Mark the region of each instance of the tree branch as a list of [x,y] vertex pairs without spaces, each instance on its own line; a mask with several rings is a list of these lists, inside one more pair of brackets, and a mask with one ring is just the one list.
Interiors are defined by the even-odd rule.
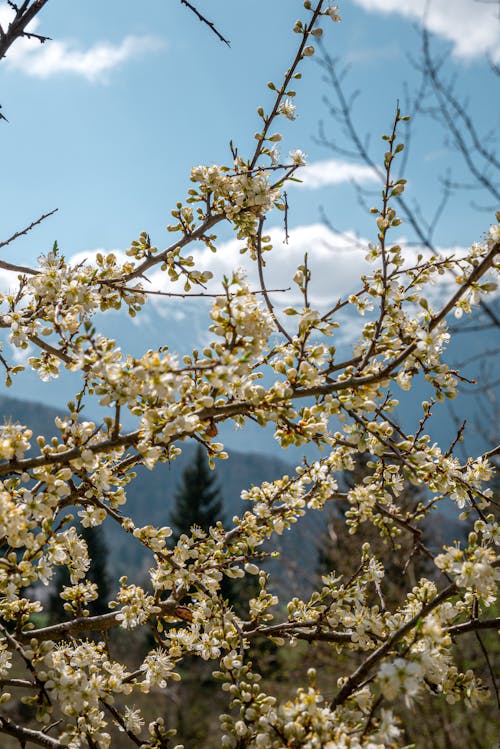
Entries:
[[374,665],[376,664],[390,652],[391,648],[396,644],[417,625],[420,619],[426,616],[433,610],[456,592],[457,588],[455,583],[451,583],[439,594],[431,601],[423,606],[419,612],[389,637],[386,642],[371,654],[346,681],[336,696],[332,701],[331,706],[332,709],[344,703],[347,698],[359,687]]
[[[29,233],[31,230],[53,214],[59,210],[56,208],[51,211],[42,215],[38,219],[34,221],[28,226],[21,230],[16,232],[10,237],[6,240],[0,242],[0,249],[4,247],[12,242],[18,238]],[[38,272],[30,269],[26,269],[22,272],[25,272],[34,274]]]
[[[112,627],[120,625],[120,620],[116,618],[120,612],[119,611],[88,617],[81,617],[57,624],[32,630],[27,630],[20,633],[17,638],[22,643],[29,643],[33,638],[39,641],[57,640],[83,633],[101,631],[106,631]],[[157,603],[158,610],[153,616],[172,616],[187,621],[189,617],[186,607],[181,606],[173,599]]]
[[[28,2],[24,2],[21,6],[16,8],[16,14],[6,30],[0,32],[0,60],[4,57],[12,44],[19,38],[25,36],[35,36],[24,31],[26,27],[42,9],[49,0],[34,0],[28,8]],[[50,38],[36,34],[36,38],[42,43]]]
[[0,733],[5,733],[18,739],[23,748],[28,741],[48,749],[65,749],[66,745],[40,731],[35,730],[23,727],[17,724],[5,717],[0,717]]
[[208,26],[217,37],[228,46],[230,47],[230,41],[223,36],[218,30],[213,22],[210,21],[198,11],[196,7],[187,0],[180,0],[181,4],[185,6],[191,10],[197,17],[201,22]]
[[461,635],[470,632],[489,629],[500,629],[500,616],[492,619],[478,620],[474,619],[464,623],[452,626],[447,629],[448,633],[453,637]]

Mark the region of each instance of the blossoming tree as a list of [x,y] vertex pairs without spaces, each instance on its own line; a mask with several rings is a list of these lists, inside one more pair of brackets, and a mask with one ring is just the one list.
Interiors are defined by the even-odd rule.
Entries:
[[[275,146],[282,138],[273,128],[280,117],[294,118],[293,89],[303,58],[311,56],[323,21],[340,21],[335,6],[306,0],[304,20],[297,22],[298,52],[280,84],[270,84],[275,99],[269,114],[259,107],[261,123],[254,152],[245,158],[234,151],[229,166],[194,166],[187,199],[173,210],[172,243],[164,250],[152,246],[146,233],[131,244],[125,264],[109,253],[73,268],[55,247],[35,268],[20,268],[2,260],[2,267],[19,271],[18,287],[1,298],[1,325],[10,330],[10,342],[19,349],[35,348],[28,364],[43,380],[56,377],[62,368],[78,373],[82,383],[66,417],[57,420],[59,436],[48,442],[21,424],[0,426],[0,636],[1,732],[49,749],[110,746],[109,724],[122,728],[123,742],[149,749],[179,745],[161,716],[146,726],[136,703],[137,696],[176,681],[184,658],[196,656],[211,663],[229,704],[221,718],[221,747],[343,747],[371,749],[401,745],[400,730],[390,702],[401,692],[409,702],[425,691],[476,705],[488,692],[472,671],[460,672],[454,655],[463,633],[500,626],[488,611],[496,599],[500,532],[491,510],[491,459],[499,450],[460,462],[451,447],[432,444],[425,430],[433,414],[430,402],[422,403],[422,416],[413,433],[404,433],[395,420],[395,385],[408,391],[417,376],[424,376],[440,400],[454,395],[459,376],[442,361],[448,340],[447,317],[457,309],[467,313],[495,286],[489,278],[498,266],[500,230],[498,223],[463,256],[421,257],[409,264],[392,237],[400,222],[396,208],[406,183],[397,177],[398,126],[404,118],[397,109],[383,159],[385,182],[380,205],[374,208],[374,240],[368,251],[374,272],[362,278],[357,292],[320,312],[309,303],[310,272],[305,262],[293,277],[303,296],[302,306],[277,314],[265,284],[265,255],[273,250],[263,228],[266,214],[284,208],[283,187],[305,159],[299,150],[282,162]],[[248,508],[230,524],[182,536],[174,547],[168,546],[170,527],[136,527],[127,514],[127,490],[136,466],[175,460],[185,439],[196,437],[213,462],[228,456],[216,438],[219,423],[229,420],[242,424],[249,419],[272,428],[281,446],[315,444],[322,448],[322,458],[297,466],[296,473],[242,492]],[[308,600],[277,601],[271,575],[261,569],[264,548],[311,510],[319,512],[339,498],[349,503],[346,532],[353,533],[364,523],[373,524],[396,548],[402,534],[412,538],[412,554],[423,553],[433,562],[435,576],[420,579],[396,605],[387,607],[383,597],[384,567],[365,544],[356,573],[346,580],[331,571]],[[95,313],[125,307],[132,316],[139,315],[148,297],[142,280],[152,268],[160,268],[172,282],[184,280],[186,295],[211,277],[186,251],[196,242],[217,251],[216,226],[230,225],[259,272],[260,289],[251,289],[240,271],[223,280],[211,308],[210,334],[205,348],[181,359],[165,348],[130,357],[94,330]],[[99,526],[107,518],[154,553],[150,591],[121,578],[109,613],[90,617],[87,606],[98,593],[86,576],[89,566],[87,548],[67,510],[75,506],[82,526]],[[285,649],[298,640],[329,642],[336,653],[357,652],[360,665],[342,676],[332,693],[323,693],[311,668],[308,681],[282,700],[267,692],[251,662],[256,638],[270,638]],[[476,520],[465,544],[452,546],[435,555],[422,542],[421,525],[432,508],[447,496]],[[38,627],[32,617],[43,609],[26,591],[37,583],[49,584],[60,565],[67,566],[71,579],[63,594],[70,620]],[[156,645],[133,670],[115,658],[106,638],[88,636],[118,628],[154,628]],[[350,355],[341,361],[331,341],[340,311],[348,307],[361,313],[371,310]],[[248,618],[239,618],[220,594],[223,577],[258,576],[259,592],[249,603]],[[364,480],[342,493],[337,479],[361,451],[370,455]],[[10,719],[7,706],[20,693],[37,710],[35,728]],[[451,270],[457,278],[456,291],[436,308],[428,288]],[[90,393],[109,411],[100,425],[82,419],[82,409]],[[403,507],[398,500],[406,482],[426,487],[428,498]],[[125,410],[134,415],[138,428],[127,432],[120,423]],[[2,357],[7,383],[19,370]],[[13,6],[18,15],[43,2]],[[0,42],[5,54],[7,29]]]

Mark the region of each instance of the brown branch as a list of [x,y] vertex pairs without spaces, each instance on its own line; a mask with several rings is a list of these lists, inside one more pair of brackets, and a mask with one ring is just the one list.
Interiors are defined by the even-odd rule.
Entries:
[[0,267],[4,270],[25,274],[36,275],[40,272],[29,267],[10,263],[4,260],[0,260]]
[[138,736],[129,729],[126,726],[125,720],[118,710],[111,704],[102,699],[100,701],[103,706],[108,710],[113,717],[116,722],[136,746],[144,747],[144,742],[138,738]]
[[385,643],[375,650],[347,679],[331,703],[332,710],[345,702],[348,698],[361,684],[374,666],[389,653],[392,647],[396,644],[417,625],[419,621],[456,592],[456,583],[451,583],[429,603],[422,606],[421,610],[387,639]]
[[496,447],[485,453],[484,453],[483,457],[486,459],[489,459],[498,455],[500,455],[500,445],[497,445]]
[[277,328],[288,341],[291,345],[292,339],[277,317],[266,286],[264,277],[263,268],[264,262],[262,256],[262,231],[264,222],[264,218],[260,218],[255,245],[257,256],[257,263],[260,287],[268,310],[274,321]]
[[[351,642],[354,632],[322,631],[318,629],[321,622],[314,620],[309,621],[285,622],[265,627],[257,627],[253,629],[243,628],[245,637],[250,637],[260,635],[268,637],[274,637],[282,635],[288,635],[294,638],[304,639],[310,642],[316,640],[320,640],[332,642]],[[317,631],[305,632],[301,630],[313,628]]]
[[225,219],[225,214],[208,215],[200,226],[195,230],[189,234],[184,235],[183,237],[158,254],[147,258],[130,273],[119,281],[126,283],[136,278],[143,276],[150,268],[166,260],[169,254],[184,247],[193,241],[201,239],[210,230],[218,223]]
[[[154,295],[169,298],[190,298],[194,297],[199,298],[218,298],[221,296],[221,292],[217,293],[199,292],[187,292],[183,293],[177,292],[167,292],[156,290],[141,289],[125,286],[118,285],[113,280],[104,280],[99,282],[104,285],[108,285],[120,291],[132,293],[138,293],[148,295]],[[267,289],[267,293],[284,293],[290,291],[290,287],[285,288],[273,289]],[[250,290],[250,293],[256,295],[265,293],[261,290]]]
[[[58,211],[58,207],[49,212],[44,214],[34,221],[28,226],[21,230],[16,232],[10,237],[6,240],[0,242],[0,248],[2,248],[15,240],[20,237],[27,234],[35,227],[41,223],[46,219]],[[38,271],[29,270],[24,272],[36,273]]]
[[495,617],[497,618],[483,620],[475,619],[456,625],[449,627],[446,631],[453,637],[458,636],[469,632],[488,629],[500,629],[500,617]]
[[36,335],[29,335],[28,337],[30,341],[46,352],[53,356],[62,360],[67,364],[72,364],[73,360],[69,356],[59,349],[54,347],[45,341],[44,341]]
[[42,732],[20,726],[9,719],[5,717],[0,717],[0,732],[13,736],[18,739],[20,745],[24,747],[28,741],[48,749],[65,749],[65,745],[53,738]]
[[297,640],[305,640],[308,642],[352,642],[353,632],[334,632],[336,631],[327,632],[317,629],[311,632],[305,632],[301,629],[295,629],[295,627],[304,626],[308,626],[298,622],[294,625],[293,621],[289,626],[285,625],[276,625],[276,632],[273,627],[267,627],[264,629],[256,629],[250,632],[245,632],[245,637],[252,637],[256,635],[262,635],[265,637],[279,637],[280,634],[287,635]]
[[[16,9],[16,13],[13,19],[10,23],[6,31],[1,30],[0,35],[0,60],[4,57],[12,44],[20,37],[33,35],[24,31],[26,27],[42,9],[49,0],[34,0],[30,7],[27,0]],[[37,37],[42,44],[50,38],[38,35]]]
[[213,22],[210,21],[198,11],[196,7],[186,0],[180,0],[181,4],[184,5],[192,11],[197,17],[201,22],[208,26],[217,37],[228,46],[230,47],[230,41],[223,36],[218,30]]
[[138,440],[139,436],[139,432],[135,431],[116,438],[109,439],[94,445],[86,445],[83,447],[74,447],[59,453],[50,453],[33,458],[29,458],[17,461],[11,461],[0,464],[0,476],[4,475],[8,475],[13,472],[21,471],[54,464],[59,462],[66,463],[74,459],[78,459],[84,449],[92,451],[94,453],[104,453],[118,447],[128,447],[134,445]]
[[[62,639],[79,634],[98,631],[106,631],[115,626],[119,626],[120,622],[117,618],[119,611],[89,617],[80,617],[64,622],[32,630],[28,630],[21,632],[18,638],[21,643],[29,643],[33,638],[40,642],[49,640],[53,641]],[[174,599],[157,603],[160,612],[155,612],[154,616],[175,616],[186,621],[188,617],[185,607],[180,607]]]

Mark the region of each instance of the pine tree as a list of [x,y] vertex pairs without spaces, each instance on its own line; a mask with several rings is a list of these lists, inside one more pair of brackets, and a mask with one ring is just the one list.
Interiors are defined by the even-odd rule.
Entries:
[[171,514],[171,522],[174,527],[173,539],[175,543],[183,533],[188,534],[192,526],[196,525],[206,532],[218,521],[223,519],[223,506],[220,491],[217,485],[215,476],[210,472],[205,452],[202,447],[198,445],[193,462],[184,471],[181,485],[175,496],[175,507]]
[[102,527],[82,528],[82,534],[87,544],[89,556],[91,560],[91,564],[86,578],[98,586],[98,598],[88,605],[90,616],[97,615],[109,612],[109,608],[108,603],[111,598],[111,584],[107,569],[108,550],[106,544]]
[[[108,552],[101,526],[91,528],[81,528],[79,532],[86,542],[91,563],[85,579],[97,584],[98,590],[98,596],[96,600],[89,602],[87,607],[91,616],[109,612],[108,602],[111,597],[111,586],[107,570],[107,560]],[[67,567],[61,565],[55,574],[53,590],[49,598],[48,607],[49,620],[54,623],[67,619],[69,615],[64,609],[64,602],[60,596],[63,587],[71,585],[70,577]]]
[[[190,534],[190,530],[194,524],[206,532],[219,521],[223,521],[223,502],[215,476],[209,469],[206,454],[202,447],[198,445],[193,461],[185,470],[182,477],[182,483],[175,496],[175,506],[170,516],[170,521],[174,527],[172,539],[175,544],[182,534]],[[256,593],[254,580],[248,581],[247,577],[241,580],[233,579],[224,576],[221,585],[222,596],[237,610]]]

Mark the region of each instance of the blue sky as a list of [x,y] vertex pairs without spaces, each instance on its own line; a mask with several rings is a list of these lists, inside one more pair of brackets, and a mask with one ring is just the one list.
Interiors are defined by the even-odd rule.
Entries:
[[[60,211],[10,248],[6,260],[31,264],[56,241],[68,256],[88,257],[96,249],[123,250],[144,229],[159,247],[165,247],[170,238],[165,231],[172,207],[186,196],[190,166],[201,163],[230,163],[228,142],[231,138],[243,154],[251,149],[258,124],[256,108],[271,102],[267,81],[278,81],[293,57],[298,38],[291,30],[296,19],[304,16],[303,3],[295,0],[199,0],[198,6],[232,42],[228,49],[177,0],[145,0],[140,4],[127,0],[51,0],[39,16],[36,30],[53,38],[43,46],[34,41],[17,43],[0,64],[0,102],[9,122],[0,122],[2,150],[0,195],[2,239],[56,206]],[[349,291],[363,266],[362,255],[319,223],[319,205],[323,206],[337,229],[373,239],[373,219],[361,209],[348,179],[354,175],[367,186],[376,185],[369,170],[350,159],[332,164],[338,157],[313,140],[323,119],[327,133],[341,139],[338,126],[330,120],[322,98],[329,93],[315,58],[303,61],[303,79],[297,83],[297,121],[282,126],[284,154],[298,147],[307,153],[310,169],[304,173],[304,186],[289,189],[291,248],[283,248],[278,230],[280,217],[270,217],[269,227],[275,227],[278,263],[271,271],[271,283],[279,283],[283,260],[292,267],[308,249],[318,272],[317,297]],[[419,77],[408,57],[418,57],[420,40],[418,26],[426,4],[423,0],[353,0],[339,4],[343,23],[324,22],[324,44],[329,53],[351,66],[346,88],[360,91],[355,112],[362,133],[371,133],[372,154],[382,159],[384,148],[379,136],[390,128],[397,98],[403,100],[406,82],[412,91]],[[500,63],[500,22],[497,5],[473,0],[432,0],[425,19],[436,53],[450,53],[447,66],[480,130],[498,129],[500,116],[495,79],[485,56]],[[430,117],[417,119],[408,170],[408,197],[429,214],[436,206],[440,193],[439,178],[449,166],[455,179],[466,179],[461,159],[446,146],[443,132]],[[451,202],[437,230],[436,241],[440,247],[465,246],[479,238],[493,220],[493,214],[470,209],[471,194],[461,193]],[[211,260],[220,273],[238,260],[238,247],[233,243],[222,247],[221,260]],[[0,1],[0,24],[9,16],[6,4]],[[402,236],[411,239],[411,232],[404,226]],[[19,396],[33,387],[20,385]],[[6,276],[0,279],[3,288],[11,282]],[[231,237],[222,230],[221,243]],[[332,251],[337,251],[332,275]]]

